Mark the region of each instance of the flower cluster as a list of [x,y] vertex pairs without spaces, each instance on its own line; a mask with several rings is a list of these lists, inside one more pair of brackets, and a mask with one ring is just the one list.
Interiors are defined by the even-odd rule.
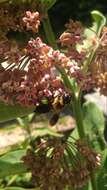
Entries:
[[[8,59],[8,67],[4,68],[4,71],[0,73],[0,81],[1,85],[0,92],[0,99],[7,102],[7,104],[10,98],[12,98],[10,102],[14,102],[19,103],[23,105],[29,106],[30,105],[39,105],[42,99],[45,98],[49,101],[50,101],[57,96],[59,96],[59,97],[64,95],[69,94],[69,90],[65,87],[57,70],[57,67],[65,69],[66,73],[72,78],[75,78],[77,82],[82,90],[86,90],[90,88],[91,80],[90,81],[88,76],[83,73],[81,69],[78,65],[73,59],[73,61],[63,53],[62,53],[58,50],[53,50],[52,47],[51,47],[44,43],[42,41],[38,36],[36,39],[32,39],[28,41],[28,45],[26,47],[24,51],[24,55],[22,56],[18,50],[17,48],[11,48],[11,52],[6,52],[6,55]],[[17,70],[18,76],[19,78],[15,79],[14,72],[16,72]],[[8,76],[7,79],[4,78],[5,74]],[[23,73],[23,77],[19,74]],[[17,80],[17,84],[16,86],[15,80]],[[11,93],[10,89],[12,89]]]
[[[19,103],[23,105],[29,106],[30,105],[38,105],[45,96],[49,100],[57,96],[61,96],[66,93],[67,93],[60,77],[58,76],[57,75],[54,64],[58,62],[54,60],[52,55],[54,51],[53,49],[42,42],[40,38],[36,38],[36,40],[33,39],[29,41],[27,47],[25,51],[26,53],[24,57],[19,58],[19,62],[12,63],[5,68],[2,68],[0,74],[0,82],[1,86],[0,91],[0,99],[9,103],[9,101]],[[7,77],[4,76],[6,75]]]
[[62,46],[63,48],[63,46],[67,47],[67,53],[66,51],[67,56],[69,56],[71,60],[79,61],[79,62],[83,61],[84,58],[86,53],[85,50],[83,50],[80,52],[77,51],[76,46],[78,43],[82,43],[83,42],[83,38],[84,34],[83,36],[84,29],[81,23],[77,21],[75,22],[71,20],[70,20],[68,24],[65,25],[67,29],[66,30],[60,37],[59,40]]
[[74,45],[80,42],[81,42],[82,38],[83,31],[84,31],[83,27],[81,23],[77,21],[75,23],[74,21],[70,19],[69,23],[68,23],[65,25],[67,29],[60,37],[60,42],[61,40],[62,45],[68,45],[66,46],[73,45]]
[[38,28],[40,24],[40,17],[39,12],[34,12],[26,11],[26,14],[24,18],[23,16],[23,22],[24,22],[27,29],[27,30],[31,30],[35,33],[38,32]]
[[98,167],[99,165],[100,167],[100,161],[101,159],[100,154],[98,154],[84,142],[79,139],[80,140],[77,140],[75,144],[76,144],[76,147],[81,154],[81,155],[85,156],[84,157],[87,161],[87,169],[90,171]]
[[[82,42],[83,36],[83,28],[81,23],[70,20],[70,23],[66,25],[67,29],[65,33],[61,35],[60,40],[61,44],[68,47],[68,52],[63,53],[59,50],[54,50],[53,48],[42,42],[42,40],[38,37],[35,39],[29,39],[27,46],[23,50],[18,48],[17,43],[14,45],[8,41],[3,41],[0,45],[0,54],[3,59],[9,64],[6,68],[1,66],[0,77],[0,85],[1,83],[0,92],[0,100],[4,101],[8,103],[18,103],[26,106],[39,105],[44,98],[53,105],[54,99],[57,97],[63,97],[67,95],[67,94],[71,96],[71,92],[65,86],[57,69],[64,69],[66,73],[70,78],[74,78],[81,90],[88,90],[93,87],[93,84],[90,75],[82,71],[80,62],[84,59],[85,53],[76,51],[76,44]],[[38,32],[38,28],[40,24],[40,16],[38,12],[26,11],[26,16],[22,18],[25,25],[28,30],[32,30],[34,32]],[[18,79],[14,76],[17,71]],[[7,76],[5,79],[5,74]]]
[[[25,1],[22,3],[19,2],[21,1],[17,1],[17,3],[14,3],[14,1],[5,2],[5,0],[2,4],[2,6],[0,6],[0,34],[7,36],[6,35],[10,30],[14,31],[25,32],[25,24],[27,24],[27,29],[33,29],[34,32],[37,32],[38,28],[38,24],[39,26],[40,24],[39,18],[41,17],[42,18],[46,17],[45,13],[46,5],[44,2],[43,4],[41,0],[33,1]],[[33,10],[37,10],[36,14],[35,12],[34,14]],[[40,12],[40,16],[39,14]],[[23,18],[24,16],[24,20]],[[28,10],[30,11],[27,11]]]
[[[66,142],[62,139],[49,139],[47,140],[46,138],[42,139],[39,138],[36,145],[36,151],[32,149],[28,149],[27,153],[26,154],[22,159],[27,167],[32,174],[32,180],[35,186],[40,187],[45,190],[46,189],[52,188],[57,189],[63,189],[67,187],[71,187],[74,189],[83,187],[87,182],[90,176],[90,172],[96,169],[100,164],[100,155],[98,154],[94,151],[87,145],[86,145],[84,141],[78,140],[77,140],[74,145],[73,142]],[[69,160],[71,164],[69,166],[69,162],[66,160]]]

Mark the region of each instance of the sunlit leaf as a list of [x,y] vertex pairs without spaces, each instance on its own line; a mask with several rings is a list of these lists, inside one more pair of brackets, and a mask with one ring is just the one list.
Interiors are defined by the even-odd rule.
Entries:
[[0,102],[0,122],[2,122],[14,119],[18,117],[22,117],[27,115],[33,112],[35,109],[34,107],[25,107],[18,105],[8,105],[2,102]]
[[27,187],[27,189],[19,187],[8,187],[4,188],[0,188],[0,190],[40,190],[40,188],[30,188],[28,189]]
[[106,23],[106,18],[103,14],[98,11],[94,10],[96,11],[92,11],[91,14],[94,21],[93,26],[93,28],[91,29],[95,30],[95,31],[98,35],[99,36],[101,32],[102,29]]
[[19,187],[9,187],[1,189],[0,190],[26,190],[26,189]]
[[25,150],[17,150],[19,151],[15,151],[5,154],[5,155],[0,157],[0,178],[6,177],[6,176],[10,175],[21,174],[27,171],[26,167],[24,165],[21,160],[21,157],[25,154]]
[[90,40],[91,37],[91,39],[93,38],[94,40],[94,35],[96,38],[96,34],[98,36],[100,36],[102,28],[105,26],[106,22],[106,18],[103,14],[98,11],[92,11],[91,14],[93,20],[92,27],[88,28],[85,29],[85,35],[87,39],[84,41],[84,47],[86,48],[90,48],[88,47],[92,46],[92,40]]
[[38,127],[37,129],[36,127],[36,132],[35,137],[41,136],[50,135],[57,137],[62,137],[62,135],[58,133],[54,130],[48,127]]
[[26,153],[26,152],[25,148],[24,150],[18,150],[10,152],[0,157],[0,160],[2,160],[6,162],[13,163],[20,163],[21,161],[22,156]]
[[97,189],[100,190],[107,190],[107,151],[105,150],[102,154],[102,160],[99,173],[98,172],[97,183]]
[[84,118],[85,125],[87,125],[91,127],[104,128],[104,123],[105,125],[104,121],[104,117],[103,113],[100,109],[95,103],[91,102],[86,102],[85,104],[84,102],[83,109],[84,116],[85,120]]
[[23,163],[18,163],[14,164],[1,160],[0,161],[0,178],[2,178],[10,175],[21,174],[27,172],[27,170],[25,166],[24,167]]
[[99,36],[101,32],[102,29],[106,23],[106,18],[103,14],[98,11],[92,11],[91,14],[93,21],[92,27],[86,29],[85,31],[85,35],[89,38],[96,35],[96,33],[98,37]]

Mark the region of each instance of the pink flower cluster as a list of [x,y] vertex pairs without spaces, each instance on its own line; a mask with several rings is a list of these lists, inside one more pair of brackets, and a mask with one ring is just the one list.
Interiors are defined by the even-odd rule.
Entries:
[[32,30],[34,33],[38,32],[38,29],[40,25],[40,17],[39,12],[34,12],[26,11],[26,14],[24,18],[23,16],[23,21],[27,29],[28,30]]
[[69,23],[65,25],[67,29],[66,28],[65,32],[63,32],[59,39],[59,43],[60,42],[62,47],[67,47],[66,55],[69,56],[69,57],[72,61],[74,58],[74,60],[79,62],[83,61],[84,58],[86,54],[87,53],[83,50],[80,52],[78,52],[76,46],[79,42],[80,45],[83,41],[83,35],[84,37],[83,33],[84,29],[81,23],[77,21],[75,22],[70,19]]
[[[20,64],[20,60],[18,65],[17,63],[12,69],[10,68],[5,69],[1,66],[0,75],[0,99],[8,103],[10,102],[13,103],[19,103],[27,106],[34,105],[38,105],[45,96],[48,100],[49,99],[53,97],[63,95],[65,92],[65,88],[61,79],[57,76],[53,61],[52,54],[54,51],[53,49],[42,42],[40,38],[36,38],[36,40],[33,39],[29,41],[26,50],[26,55],[24,61]],[[26,63],[25,59],[28,59]]]
[[69,59],[64,53],[62,53],[58,50],[53,50],[52,47],[48,46],[47,44],[43,43],[41,39],[38,37],[39,38],[29,40],[28,44],[26,48],[26,54],[24,57],[20,58],[18,63],[11,66],[6,68],[5,69],[1,67],[0,74],[0,99],[8,103],[17,103],[28,106],[33,105],[39,105],[41,102],[43,98],[45,98],[50,101],[52,102],[53,98],[57,96],[63,96],[69,93],[69,89],[67,89],[64,85],[58,72],[56,68],[57,66],[65,69],[66,72],[70,77],[75,78],[80,86],[83,87],[83,76],[84,76],[81,71],[81,70],[75,61],[74,62]]

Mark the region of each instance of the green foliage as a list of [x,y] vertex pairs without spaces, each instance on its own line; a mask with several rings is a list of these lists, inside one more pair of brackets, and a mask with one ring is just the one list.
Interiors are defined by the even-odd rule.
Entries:
[[104,122],[104,117],[103,113],[100,109],[95,103],[91,102],[86,102],[85,104],[84,102],[83,108],[84,118],[84,122],[86,126],[93,128],[95,127],[96,128],[104,128],[105,123]]
[[54,132],[56,131],[48,127],[38,127],[40,128],[36,128],[36,133],[35,137],[42,136],[40,137],[47,135],[53,136],[56,137],[62,137],[62,135],[56,132]]
[[11,163],[11,164],[20,163],[21,161],[22,156],[26,153],[26,150],[21,149],[23,150],[18,150],[10,152],[0,157],[0,160]]
[[0,123],[6,121],[10,120],[15,119],[18,117],[22,117],[31,113],[36,109],[33,107],[25,107],[18,105],[6,105],[5,103],[1,102],[0,103]]
[[106,17],[98,11],[95,10],[91,12],[91,14],[93,21],[92,27],[88,28],[85,30],[85,34],[87,38],[88,44],[91,37],[92,39],[92,36],[97,36],[95,35],[99,36],[103,27],[105,26],[106,22]]
[[86,33],[87,38],[92,37],[94,35],[95,36],[97,34],[99,36],[103,27],[106,23],[106,19],[103,14],[102,14],[98,11],[92,11],[91,14],[93,21],[92,27],[90,27],[90,28],[85,30],[85,35]]
[[106,19],[104,15],[98,11],[92,11],[91,14],[94,21],[93,27],[93,31],[94,29],[98,36],[99,36],[103,27],[104,27],[106,23]]
[[[0,188],[0,190],[28,190],[28,189],[17,187],[9,187],[5,188]],[[36,188],[32,189],[29,188],[29,190],[40,190],[40,188]]]
[[105,121],[103,113],[100,109],[95,103],[91,102],[88,102],[84,103],[83,107],[84,123],[86,132],[90,142],[94,147],[96,149],[99,151],[104,150],[105,148],[105,143],[103,137],[103,132],[105,124]]
[[26,167],[21,163],[15,163],[13,164],[9,162],[4,161],[0,159],[0,178],[6,177],[6,176],[18,174],[22,174],[22,173],[27,171]]
[[15,150],[17,151],[10,152],[6,154],[5,155],[0,157],[0,178],[1,178],[5,177],[9,175],[22,174],[22,173],[27,171],[26,167],[24,166],[21,160],[21,157],[25,154],[25,150]]
[[102,159],[100,171],[98,172],[97,179],[97,189],[100,190],[107,190],[107,151],[106,150],[102,152]]
[[25,190],[25,188],[15,187],[9,187],[1,189],[0,190]]

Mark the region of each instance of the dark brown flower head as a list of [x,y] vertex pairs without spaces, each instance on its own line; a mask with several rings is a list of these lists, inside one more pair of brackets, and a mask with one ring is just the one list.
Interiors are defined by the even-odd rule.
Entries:
[[80,140],[78,140],[77,142],[76,140],[76,145],[78,150],[81,154],[86,160],[87,164],[87,168],[90,172],[91,171],[95,169],[99,166],[100,166],[101,157],[100,154],[97,153],[84,142]]
[[47,189],[47,190],[51,188],[55,189],[59,188],[63,189],[67,187],[75,189],[80,188],[82,188],[88,181],[90,176],[90,172],[97,168],[100,164],[100,155],[98,154],[94,151],[84,142],[80,140],[78,140],[74,143],[68,140],[64,137],[60,138],[55,138],[49,137],[51,138],[43,137],[45,138],[41,138],[37,139],[37,143],[35,143],[35,147],[36,148],[28,150],[27,153],[22,159],[27,167],[29,171],[31,171],[32,175],[32,179],[35,186],[39,186],[43,189]]

